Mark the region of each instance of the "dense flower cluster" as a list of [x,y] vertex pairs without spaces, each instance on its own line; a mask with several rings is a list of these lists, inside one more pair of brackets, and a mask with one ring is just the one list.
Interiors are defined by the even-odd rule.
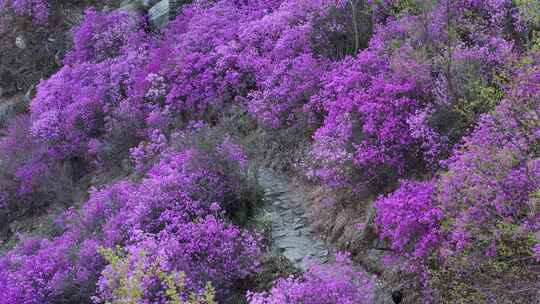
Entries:
[[[506,32],[498,32],[503,25],[484,24],[475,14],[498,24],[507,21],[503,13],[491,16],[497,10],[472,3],[441,2],[433,5],[423,4],[414,5],[407,1],[388,1],[387,5],[409,3],[411,7],[401,7],[403,16],[398,19],[390,18],[385,22],[377,25],[368,47],[353,58],[345,58],[333,64],[333,68],[324,76],[321,90],[311,98],[309,108],[315,108],[322,112],[322,125],[315,133],[312,154],[315,163],[308,168],[308,175],[321,179],[332,187],[365,188],[366,182],[391,183],[397,178],[410,176],[412,171],[437,169],[439,160],[450,153],[452,146],[468,133],[480,114],[492,110],[500,98],[500,83],[514,57],[512,50],[514,44],[506,39]],[[394,9],[386,9],[378,13],[380,17]],[[483,33],[476,37],[468,37],[475,33]],[[496,8],[507,8],[502,4]]]
[[321,168],[313,173],[324,180],[328,180],[330,184],[340,184],[340,180],[347,179],[343,172],[347,170],[344,166],[360,167],[364,172],[362,180],[366,180],[385,168],[397,174],[403,174],[405,170],[418,165],[413,162],[418,159],[419,145],[413,135],[406,120],[422,107],[422,96],[427,81],[421,77],[426,74],[425,67],[413,62],[407,62],[408,68],[415,69],[415,74],[397,64],[393,70],[388,59],[368,50],[360,53],[356,58],[347,58],[326,76],[324,89],[314,99],[314,103],[320,103],[327,113],[322,127],[317,130],[314,136],[315,143],[313,153]]
[[93,9],[86,9],[82,23],[73,29],[73,38],[74,48],[66,56],[64,60],[66,64],[72,64],[84,62],[100,62],[119,55],[122,47],[128,44],[128,40],[133,32],[137,32],[140,21],[135,17],[126,12],[121,11],[117,11],[110,13],[103,13],[97,12]]
[[302,277],[298,278],[291,277],[278,280],[273,288],[268,292],[249,295],[250,300],[249,304],[281,304],[285,303],[294,304],[333,304],[335,303],[354,304],[372,303],[372,282],[363,274],[354,270],[352,263],[347,255],[338,252],[335,263],[327,265],[316,265],[309,269]]
[[[2,287],[1,296],[9,303],[37,303],[63,301],[83,301],[94,295],[96,283],[106,264],[97,249],[103,247],[125,246],[129,252],[143,251],[154,260],[159,259],[166,271],[186,273],[185,292],[198,292],[210,281],[220,296],[227,294],[227,289],[237,281],[258,270],[257,258],[259,254],[256,237],[224,220],[221,204],[234,203],[232,195],[225,196],[232,191],[227,185],[226,177],[215,161],[206,157],[204,151],[193,148],[177,152],[170,150],[149,172],[140,184],[120,182],[99,190],[95,190],[79,212],[71,210],[57,219],[58,230],[63,232],[51,239],[29,238],[1,258]],[[98,299],[109,298],[110,286],[104,283],[99,286]],[[235,150],[233,155],[221,154],[233,163],[239,152]],[[148,294],[148,299],[159,299],[159,295]],[[112,275],[110,270],[105,270],[107,275]],[[226,153],[220,148],[220,153]]]
[[8,13],[9,9],[19,15],[24,16],[30,17],[37,24],[46,24],[48,19],[49,13],[49,0],[2,0],[0,3],[0,12],[4,13]]
[[[377,219],[377,224],[381,227],[380,236],[384,238],[389,238],[393,249],[402,252],[412,251],[411,257],[421,258],[429,254],[433,247],[439,244],[440,223],[443,217],[443,212],[434,205],[433,200],[435,186],[430,182],[414,182],[404,181],[401,185],[399,189],[392,193],[387,197],[383,197],[376,202],[376,207],[380,215]],[[407,247],[414,243],[414,248]]]
[[518,72],[516,83],[509,90],[508,96],[497,108],[496,112],[483,118],[474,133],[466,139],[464,147],[448,160],[448,171],[440,178],[440,202],[455,221],[450,228],[452,240],[458,250],[464,249],[472,244],[477,245],[486,233],[495,243],[503,240],[504,232],[499,230],[508,225],[518,225],[523,233],[536,233],[538,228],[538,211],[531,196],[540,186],[538,171],[539,115],[538,61],[538,54],[532,54],[532,63],[522,72]]
[[[520,257],[530,262],[512,266],[513,271],[523,271],[538,258],[538,238],[540,214],[538,210],[538,200],[535,195],[540,187],[539,164],[539,122],[538,54],[534,54],[528,59],[532,61],[523,71],[517,73],[515,82],[509,89],[506,97],[492,114],[483,116],[478,126],[451,158],[445,161],[446,168],[436,180],[420,183],[404,182],[398,190],[386,197],[381,198],[375,203],[379,214],[377,220],[382,236],[389,239],[395,251],[423,265],[431,257],[437,257],[447,271],[458,273],[482,265],[486,269],[495,269],[495,279],[499,279],[501,267],[512,267],[497,261],[509,256]],[[455,263],[458,258],[465,259],[461,264]],[[484,293],[497,292],[487,289]]]
[[[141,104],[142,100],[136,97],[136,79],[133,75],[141,65],[146,64],[146,42],[143,32],[133,31],[135,24],[129,15],[119,13],[111,18],[87,10],[85,22],[75,31],[77,45],[65,60],[74,64],[66,65],[49,79],[40,83],[37,89],[37,93],[30,107],[32,123],[31,135],[47,147],[48,158],[62,160],[76,156],[84,158],[88,157],[88,149],[95,154],[104,153],[112,149],[119,151],[125,150],[145,134],[139,130],[145,126],[144,121],[148,110]],[[130,43],[130,48],[122,51],[123,44]],[[95,28],[85,25],[95,19],[99,20],[92,24]],[[118,52],[122,52],[122,57],[115,56]],[[112,21],[116,26],[109,26]]]
[[339,1],[286,1],[272,13],[261,18],[245,24],[241,27],[239,36],[241,44],[239,48],[241,58],[245,58],[241,64],[253,72],[257,85],[256,89],[250,92],[246,100],[248,110],[252,113],[263,123],[273,128],[277,128],[295,123],[296,115],[302,111],[303,106],[318,89],[320,85],[320,77],[327,64],[326,60],[315,55],[310,41],[313,34],[315,21],[324,17],[332,5],[339,4]]

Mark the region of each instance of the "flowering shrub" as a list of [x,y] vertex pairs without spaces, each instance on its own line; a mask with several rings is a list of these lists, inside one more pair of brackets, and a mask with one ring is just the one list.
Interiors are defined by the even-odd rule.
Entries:
[[[445,229],[449,243],[442,250],[442,255],[452,257],[465,255],[471,263],[488,264],[497,276],[501,268],[506,270],[504,276],[511,276],[514,272],[527,267],[527,263],[516,265],[511,262],[501,264],[497,260],[504,256],[520,256],[533,258],[538,230],[538,218],[537,200],[532,196],[539,187],[538,164],[538,77],[537,55],[533,55],[533,64],[518,76],[516,82],[509,91],[508,96],[501,104],[493,115],[485,117],[473,134],[465,143],[464,149],[453,156],[449,161],[447,173],[442,176],[440,182],[441,192],[439,198],[446,214]],[[449,268],[460,268],[453,265]],[[519,284],[521,279],[514,283]],[[498,292],[490,290],[493,294]]]
[[88,139],[88,134],[100,132],[103,127],[100,123],[101,102],[105,97],[105,88],[98,86],[98,73],[92,64],[83,64],[73,68],[66,66],[51,78],[38,86],[37,94],[31,104],[32,124],[31,134],[42,141],[50,147],[49,155],[54,158],[63,159],[81,152],[84,142]]
[[30,136],[31,121],[27,115],[21,115],[10,121],[4,137],[0,138],[0,186],[3,199],[2,209],[0,216],[6,225],[21,216],[26,216],[39,213],[46,207],[54,204],[60,206],[72,203],[72,194],[74,189],[73,176],[78,171],[73,164],[67,163],[62,164],[48,161],[46,157],[46,149]]
[[[128,248],[131,255],[137,257],[142,251],[152,259],[142,265],[146,269],[152,267],[152,261],[160,261],[160,269],[169,272],[180,272],[185,273],[186,292],[197,292],[204,289],[205,285],[209,282],[217,289],[219,298],[223,298],[237,281],[258,270],[256,262],[252,259],[259,254],[255,240],[248,234],[231,225],[226,224],[212,216],[203,219],[198,223],[191,222],[183,224],[176,224],[172,222],[162,231],[155,235],[147,235]],[[111,267],[105,269],[104,274],[99,284],[99,290],[98,297],[103,299],[110,298],[114,289],[109,284],[110,277],[120,275]],[[143,282],[144,299],[155,301],[159,301],[163,295],[163,289],[151,287],[156,278],[151,277]],[[129,272],[137,270],[129,267]],[[157,290],[154,295],[151,290]],[[134,266],[138,263],[129,263]]]
[[36,303],[51,302],[58,298],[62,291],[63,287],[68,280],[69,274],[66,270],[70,268],[70,260],[67,253],[74,244],[74,240],[69,237],[59,238],[57,242],[51,242],[47,240],[30,240],[21,244],[18,249],[11,252],[2,258],[2,272],[4,279],[2,283],[2,297],[8,303]]
[[[378,211],[377,222],[381,229],[381,235],[390,239],[393,248],[399,253],[414,259],[421,265],[433,268],[429,271],[439,296],[448,298],[487,299],[507,297],[492,286],[512,279],[513,283],[506,288],[518,289],[529,280],[535,280],[538,274],[527,270],[536,257],[537,237],[539,227],[538,200],[533,196],[539,187],[538,164],[538,99],[538,76],[537,55],[533,55],[525,72],[520,72],[504,99],[493,114],[484,116],[475,130],[446,163],[446,171],[430,183],[406,183],[390,196],[379,199],[375,205]],[[462,282],[474,281],[484,287],[463,289]],[[435,267],[427,263],[428,259],[416,259],[420,257],[427,258],[436,257],[439,262]],[[504,260],[511,256],[522,261]],[[440,289],[441,284],[445,284],[448,289]],[[521,297],[532,296],[527,291]]]
[[412,258],[423,258],[430,254],[432,249],[439,245],[441,229],[440,224],[443,217],[443,211],[436,206],[434,201],[435,191],[435,187],[432,182],[417,182],[403,181],[399,188],[388,196],[378,199],[375,206],[380,214],[376,221],[378,226],[382,228],[380,232],[380,237],[391,239],[391,247],[398,252],[406,254],[410,252]]
[[[100,252],[106,259],[109,264],[108,268],[104,272],[103,283],[102,288],[110,291],[106,292],[102,290],[101,295],[94,297],[94,302],[99,302],[103,301],[115,303],[131,302],[136,303],[143,301],[158,301],[158,303],[168,303],[211,304],[215,303],[214,298],[214,291],[210,283],[206,287],[203,295],[191,293],[186,303],[183,299],[185,284],[185,274],[176,272],[171,273],[163,270],[159,261],[148,262],[146,254],[142,251],[137,255],[124,256],[123,252],[118,253],[111,249],[105,249],[101,248]],[[148,290],[164,290],[161,295],[150,295]],[[136,265],[134,270],[131,270],[131,265]]]
[[59,230],[65,232],[50,240],[43,238],[30,238],[21,242],[17,247],[1,257],[1,266],[0,271],[5,279],[0,294],[7,303],[47,303],[59,301],[86,301],[93,293],[100,269],[105,266],[105,262],[97,253],[97,247],[104,242],[103,237],[114,235],[107,231],[101,232],[101,226],[123,206],[120,196],[133,189],[127,184],[113,185],[101,192],[94,193],[83,209],[80,216],[75,213],[68,211],[64,217],[60,217],[58,222]]
[[120,55],[121,48],[127,44],[132,33],[138,30],[139,23],[135,17],[126,12],[121,11],[117,11],[110,13],[100,13],[91,8],[86,10],[82,22],[78,26],[73,29],[73,39],[74,47],[66,56],[64,60],[66,64],[72,64],[86,62],[100,62]]
[[137,130],[144,126],[144,111],[139,106],[135,98],[131,103],[127,99],[131,82],[128,76],[138,64],[142,64],[143,48],[138,48],[139,54],[132,57],[128,60],[112,59],[99,63],[83,63],[71,66],[66,66],[49,79],[38,86],[36,96],[33,100],[30,109],[32,120],[31,134],[44,145],[48,146],[47,154],[50,158],[59,160],[68,159],[76,155],[83,158],[87,157],[88,143],[96,144],[95,140],[106,142],[101,148],[105,153],[107,148],[119,152],[130,147],[135,139],[143,135]]
[[[503,101],[494,114],[484,117],[476,130],[465,142],[463,150],[457,152],[448,161],[448,173],[441,177],[441,194],[439,198],[444,205],[453,205],[452,210],[456,210],[455,206],[465,207],[466,213],[458,217],[471,218],[471,214],[465,215],[470,212],[474,212],[474,221],[481,227],[485,220],[491,221],[497,219],[517,223],[524,220],[523,208],[529,208],[530,195],[538,188],[538,179],[536,175],[536,170],[538,154],[538,124],[536,115],[539,89],[536,84],[538,78],[537,55],[534,55],[534,63],[528,66],[527,71],[519,74],[516,81],[508,93],[508,97]],[[472,197],[474,204],[485,206],[491,205],[491,210],[497,214],[483,215],[476,213],[476,208],[465,203]],[[455,235],[463,235],[460,229],[455,229]],[[492,168],[493,163],[497,163],[497,169]],[[456,228],[462,225],[458,219]],[[459,244],[466,240],[460,238]],[[460,206],[458,202],[466,204]]]
[[284,303],[297,304],[325,304],[342,303],[353,304],[372,303],[372,282],[365,275],[354,270],[352,264],[347,255],[343,254],[337,254],[335,264],[325,265],[315,265],[306,272],[302,277],[298,278],[291,277],[278,280],[273,288],[268,292],[247,295],[251,304],[280,304]]
[[241,55],[244,59],[242,64],[248,66],[250,71],[254,71],[254,75],[258,88],[249,93],[247,103],[247,109],[264,124],[272,128],[276,128],[293,124],[296,120],[295,116],[301,112],[303,106],[318,89],[320,85],[320,76],[325,69],[326,61],[316,56],[312,49],[310,40],[313,32],[313,23],[324,16],[332,5],[336,5],[340,1],[284,1],[275,12],[243,25],[240,31],[240,38],[243,43]]
[[[38,170],[46,165],[41,161],[42,152],[39,148],[28,135],[29,131],[30,123],[29,117],[23,116],[19,116],[11,121],[7,129],[7,133],[5,137],[1,139],[0,144],[2,159],[2,171],[4,175],[11,176],[5,180],[7,183],[9,178],[19,177],[20,182],[19,193],[28,193],[32,189],[40,175]],[[9,189],[9,185],[4,185],[5,189]],[[37,168],[33,171],[31,168]]]
[[49,5],[48,0],[2,0],[0,3],[0,11],[7,14],[6,10],[10,9],[18,15],[30,17],[37,24],[43,25],[47,23],[47,21],[49,14]]
[[[237,71],[236,59],[232,57],[227,57],[224,48],[236,39],[239,24],[248,18],[249,7],[244,4],[218,1],[211,5],[207,3],[196,3],[184,7],[181,14],[167,28],[164,40],[150,53],[150,63],[144,73],[152,76],[143,83],[151,98],[164,106],[161,112],[167,112],[167,117],[173,117],[182,124],[186,124],[192,119],[214,119],[223,105],[227,102],[232,101],[234,97],[247,89],[251,85],[249,79]],[[158,83],[167,83],[163,87]]]
[[[422,152],[420,144],[413,136],[407,121],[423,104],[422,96],[426,95],[425,90],[426,80],[418,76],[425,75],[425,66],[408,60],[409,67],[414,66],[417,73],[415,78],[407,69],[392,69],[388,59],[368,50],[358,54],[357,58],[347,58],[325,77],[325,86],[313,100],[314,106],[322,108],[327,113],[322,127],[317,130],[314,136],[314,146],[312,152],[316,162],[315,169],[311,174],[334,186],[345,186],[358,187],[359,180],[369,179],[381,174],[387,174],[391,176],[402,175],[408,169],[414,169],[417,164],[418,155]],[[356,167],[360,169],[362,178],[357,178]],[[380,172],[386,168],[389,172]]]
[[[24,242],[0,258],[2,278],[0,295],[10,303],[36,303],[64,301],[88,301],[96,292],[95,287],[100,275],[107,263],[98,252],[99,247],[125,246],[135,254],[142,250],[147,253],[151,260],[161,260],[165,270],[171,273],[186,272],[185,291],[198,293],[210,281],[215,287],[219,299],[228,295],[236,282],[257,271],[259,251],[256,237],[246,231],[227,223],[220,204],[227,206],[233,203],[229,190],[227,177],[235,175],[224,175],[219,166],[212,166],[213,161],[202,151],[185,147],[183,151],[175,152],[173,148],[164,152],[162,159],[151,168],[144,179],[138,185],[125,181],[110,185],[102,190],[94,190],[88,200],[78,213],[71,210],[58,219],[59,230],[63,232],[49,240],[39,238]],[[97,296],[110,300],[115,288],[108,286],[105,279],[100,279],[103,283]],[[106,274],[115,271],[113,266]],[[39,263],[39,267],[33,267],[33,263]],[[224,152],[221,148],[217,155]],[[224,142],[232,144],[229,139]]]

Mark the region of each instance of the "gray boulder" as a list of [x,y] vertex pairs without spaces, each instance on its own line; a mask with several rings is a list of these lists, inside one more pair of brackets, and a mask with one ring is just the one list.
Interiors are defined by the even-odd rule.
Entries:
[[22,50],[25,49],[27,45],[26,40],[23,35],[18,35],[15,40],[15,44],[18,48]]
[[143,15],[148,14],[148,18],[151,25],[157,28],[162,28],[166,26],[170,20],[175,19],[177,14],[184,5],[191,2],[191,0],[125,0],[120,4],[120,9],[138,15]]
[[26,111],[28,107],[29,103],[29,97],[23,93],[18,95],[4,99],[0,98],[0,128],[5,128],[10,120],[17,115]]
[[123,0],[120,5],[120,7],[128,7],[126,6],[138,7],[142,9],[148,10],[149,9],[157,3],[160,1],[158,0]]
[[145,8],[149,9],[153,6],[157,4],[160,1],[158,0],[142,0],[143,4]]
[[169,0],[161,0],[156,4],[149,9],[148,13],[150,24],[155,27],[160,28],[166,26],[170,18],[170,5]]
[[151,7],[153,7],[160,0],[125,0],[121,2],[119,9],[133,14],[139,16],[145,15]]

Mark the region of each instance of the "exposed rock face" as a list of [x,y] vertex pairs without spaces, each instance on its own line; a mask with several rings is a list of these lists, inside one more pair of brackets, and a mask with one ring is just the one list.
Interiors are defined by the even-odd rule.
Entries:
[[151,8],[160,1],[158,0],[125,0],[120,3],[119,9],[131,13],[136,16],[141,16],[146,15]]
[[143,3],[145,1],[139,0],[124,0],[120,5],[118,9],[124,11],[129,12],[129,13],[134,15],[135,16],[144,16],[149,8],[146,8]]
[[142,1],[140,0],[145,8],[149,9],[150,8],[155,5],[159,2],[161,1],[157,0],[142,0]]

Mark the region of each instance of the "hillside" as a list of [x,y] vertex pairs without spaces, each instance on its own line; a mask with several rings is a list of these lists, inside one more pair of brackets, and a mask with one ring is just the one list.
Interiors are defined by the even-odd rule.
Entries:
[[536,0],[255,0],[0,0],[0,304],[96,303],[263,304],[540,303],[540,3]]

